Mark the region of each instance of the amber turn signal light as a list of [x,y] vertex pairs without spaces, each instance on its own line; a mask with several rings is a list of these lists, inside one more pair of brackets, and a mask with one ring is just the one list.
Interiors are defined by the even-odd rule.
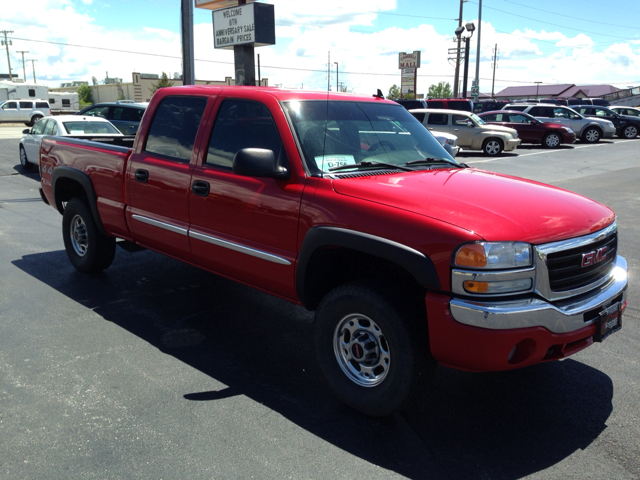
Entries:
[[485,250],[483,246],[479,244],[468,244],[459,249],[455,258],[455,264],[458,266],[479,268],[487,266],[487,259]]

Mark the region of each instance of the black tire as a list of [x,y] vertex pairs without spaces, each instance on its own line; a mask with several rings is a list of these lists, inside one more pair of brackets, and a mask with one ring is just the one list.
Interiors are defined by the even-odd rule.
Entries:
[[20,154],[20,160],[21,166],[25,169],[30,169],[33,165],[28,159],[26,152],[22,144],[19,148]]
[[596,127],[589,127],[582,133],[582,140],[587,143],[596,143],[600,141],[602,134],[601,130]]
[[420,316],[418,309],[406,308],[411,302],[396,300],[362,283],[353,283],[337,287],[325,296],[316,311],[314,332],[316,353],[319,365],[329,386],[341,402],[364,414],[377,417],[390,415],[407,405],[422,382],[430,379],[436,364],[429,354],[426,323],[426,316]]
[[623,133],[622,136],[627,139],[634,139],[637,137],[638,133],[638,126],[634,124],[630,124],[626,126],[625,126],[622,133]]
[[483,151],[486,155],[493,156],[499,155],[503,150],[503,144],[502,140],[495,138],[491,138],[484,141],[483,147]]
[[115,238],[104,235],[98,229],[88,206],[83,199],[77,197],[70,200],[65,207],[63,217],[63,239],[68,257],[74,267],[82,273],[95,273],[104,270],[110,266],[114,258],[116,245]]
[[561,135],[555,132],[549,132],[543,137],[542,145],[547,148],[557,148],[561,145],[562,141]]
[[30,127],[32,126],[39,120],[44,117],[41,115],[35,115],[32,117],[30,122],[25,122],[25,125]]

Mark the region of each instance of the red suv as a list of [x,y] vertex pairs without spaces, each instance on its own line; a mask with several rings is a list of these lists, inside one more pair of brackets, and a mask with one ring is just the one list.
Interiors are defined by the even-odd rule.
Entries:
[[529,143],[540,144],[548,148],[556,148],[563,144],[574,143],[576,140],[576,133],[570,128],[559,124],[548,122],[542,122],[529,114],[518,111],[508,110],[500,110],[482,113],[478,115],[487,123],[509,127],[517,130],[518,136],[522,141],[522,143]]

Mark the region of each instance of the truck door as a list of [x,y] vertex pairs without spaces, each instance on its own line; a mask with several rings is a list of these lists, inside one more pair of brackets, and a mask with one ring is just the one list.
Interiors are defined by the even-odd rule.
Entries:
[[189,96],[168,96],[161,100],[156,110],[144,144],[139,153],[134,152],[130,158],[126,175],[127,201],[127,221],[135,240],[142,245],[180,259],[193,262],[188,238],[189,218],[189,201],[191,176],[197,154],[193,150],[201,120],[207,104],[207,97]]
[[[273,293],[295,299],[294,278],[294,263],[296,259],[298,218],[304,179],[292,172],[274,116],[278,115],[285,134],[290,135],[281,107],[274,99],[266,98],[264,102],[272,102],[271,109],[263,103],[245,98],[226,97],[220,100],[209,141],[203,149],[202,162],[194,169],[190,194],[190,236],[192,252],[197,265]],[[232,168],[234,155],[243,148],[259,148],[272,150],[280,163],[292,173],[288,180],[237,175]]]

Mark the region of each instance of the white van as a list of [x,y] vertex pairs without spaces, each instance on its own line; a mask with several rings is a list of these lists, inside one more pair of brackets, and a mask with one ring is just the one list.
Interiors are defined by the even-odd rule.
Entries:
[[28,126],[32,126],[41,118],[51,115],[51,110],[48,101],[44,100],[9,100],[0,104],[0,123],[23,123]]

